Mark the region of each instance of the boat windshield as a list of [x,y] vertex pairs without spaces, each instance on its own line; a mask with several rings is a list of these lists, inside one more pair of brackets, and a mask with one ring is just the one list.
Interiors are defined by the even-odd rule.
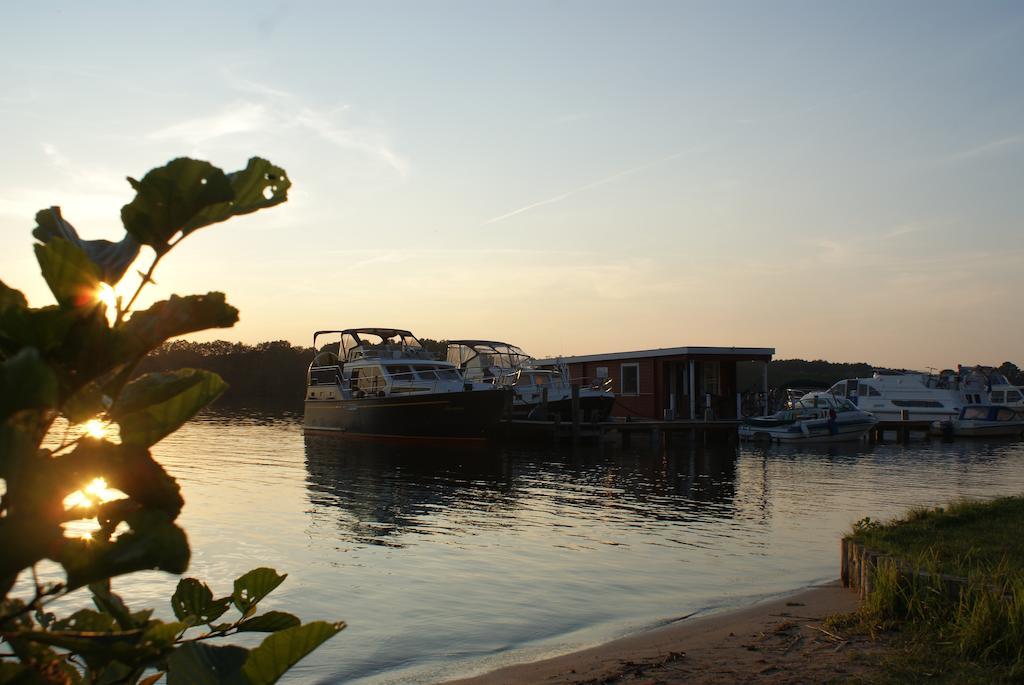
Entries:
[[468,341],[450,343],[447,352],[447,361],[458,366],[464,366],[476,368],[484,368],[497,367],[503,369],[513,369],[532,359],[519,348],[513,345],[497,342]]
[[389,329],[359,329],[347,331],[342,335],[342,348],[346,359],[377,357],[394,357],[398,356],[421,357],[427,357],[426,352],[420,342],[408,331]]

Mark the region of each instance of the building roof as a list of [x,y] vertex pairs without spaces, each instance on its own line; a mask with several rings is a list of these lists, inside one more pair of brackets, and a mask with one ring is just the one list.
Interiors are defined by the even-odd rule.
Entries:
[[643,350],[548,358],[536,360],[537,364],[553,364],[559,361],[567,363],[576,363],[644,358],[684,356],[685,357],[726,357],[756,359],[773,356],[776,348],[685,346],[687,347],[662,348]]

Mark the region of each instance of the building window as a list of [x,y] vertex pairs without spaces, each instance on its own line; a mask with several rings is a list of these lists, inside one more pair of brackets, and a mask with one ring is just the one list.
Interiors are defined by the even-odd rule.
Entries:
[[628,363],[621,365],[621,395],[639,395],[639,363]]
[[608,378],[608,367],[604,366],[597,366],[595,374],[597,379],[604,379]]
[[703,383],[705,392],[714,395],[720,394],[720,363],[717,361],[707,361],[702,364],[703,368]]

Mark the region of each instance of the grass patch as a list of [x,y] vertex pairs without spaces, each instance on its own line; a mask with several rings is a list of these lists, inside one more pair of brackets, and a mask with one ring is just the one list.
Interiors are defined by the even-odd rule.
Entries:
[[880,679],[868,679],[863,682],[1024,682],[1024,538],[1024,497],[1007,497],[987,502],[958,502],[942,508],[913,510],[901,519],[885,524],[865,519],[856,524],[850,538],[868,548],[894,558],[880,560],[872,575],[872,589],[851,621],[853,628],[892,640],[893,647],[879,663],[882,667]]

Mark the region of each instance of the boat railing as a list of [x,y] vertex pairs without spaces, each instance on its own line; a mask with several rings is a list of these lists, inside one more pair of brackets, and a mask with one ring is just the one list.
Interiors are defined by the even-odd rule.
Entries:
[[611,392],[613,389],[613,379],[608,377],[604,378],[594,377],[578,377],[570,379],[570,385],[578,385],[582,388],[603,392]]
[[[456,368],[436,368],[430,369],[424,368],[406,372],[388,372],[391,394],[430,392],[450,392],[461,391],[465,389],[466,381]],[[382,386],[386,386],[384,379],[380,378]],[[384,390],[380,388],[374,390]]]

